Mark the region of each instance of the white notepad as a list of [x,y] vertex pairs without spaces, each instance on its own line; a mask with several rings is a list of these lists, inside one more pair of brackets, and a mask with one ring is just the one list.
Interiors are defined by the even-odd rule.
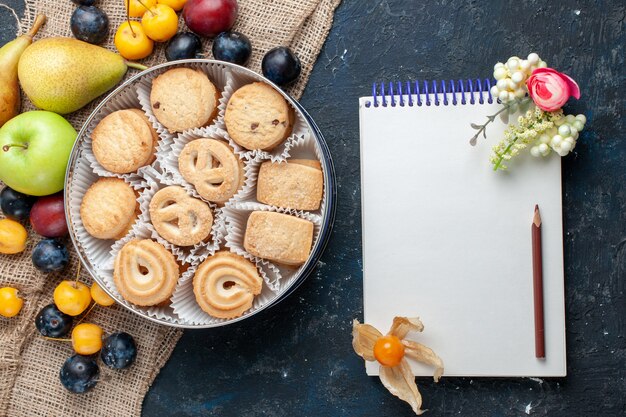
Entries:
[[[490,103],[478,104],[479,93],[475,93],[475,104],[469,104],[470,93],[466,93],[467,104],[460,104],[463,93],[447,93],[448,105],[443,104],[443,95],[439,93],[440,105],[435,106],[432,91],[428,107],[422,94],[422,106],[408,106],[408,95],[403,97],[406,106],[392,106],[387,95],[387,106],[365,107],[374,100],[368,96],[360,99],[363,248],[364,321],[386,333],[394,316],[419,316],[426,330],[410,337],[430,347],[444,360],[446,376],[566,376],[564,286],[560,157],[553,155],[542,160],[526,155],[510,163],[508,172],[494,172],[489,161],[491,147],[502,139],[505,126],[498,118],[487,129],[487,139],[480,138],[475,148],[467,143],[474,132],[469,123],[482,123],[502,106]],[[531,238],[531,223],[535,204],[539,204],[542,220],[543,267],[546,359],[535,359]],[[417,376],[432,375],[433,369],[410,361]],[[378,375],[378,363],[367,364],[368,375]],[[457,96],[457,105],[452,105],[453,94]]]

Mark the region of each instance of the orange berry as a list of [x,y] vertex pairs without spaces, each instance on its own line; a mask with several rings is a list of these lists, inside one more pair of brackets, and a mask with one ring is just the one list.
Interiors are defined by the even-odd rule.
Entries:
[[129,17],[142,17],[145,12],[150,8],[157,4],[157,0],[124,0],[125,8],[127,9]]
[[86,323],[76,325],[72,332],[71,337],[73,347],[76,353],[83,355],[91,355],[97,353],[102,347],[103,341],[102,343],[103,332],[102,328],[94,324]]
[[7,254],[16,254],[22,252],[25,248],[28,235],[26,230],[19,222],[9,219],[2,219],[0,222],[0,253]]
[[55,304],[60,311],[71,316],[76,316],[85,311],[91,302],[90,289],[85,284],[78,282],[65,280],[61,282],[55,289],[53,295],[53,299]]
[[398,337],[391,335],[381,337],[377,340],[374,346],[374,355],[377,361],[382,365],[392,367],[399,365],[404,355],[405,348]]
[[157,0],[157,3],[166,5],[172,8],[173,10],[178,11],[182,10],[187,1],[188,0]]
[[10,318],[16,316],[21,310],[23,306],[24,301],[19,295],[17,289],[10,287],[0,288],[0,315],[4,317]]
[[102,306],[110,306],[114,304],[115,300],[111,297],[95,282],[94,282],[91,287],[90,291],[91,297],[94,301],[96,303]]
[[132,21],[130,22],[125,22],[120,25],[115,35],[114,40],[115,45],[122,57],[129,60],[137,60],[142,59],[148,56],[152,53],[154,45],[153,41],[147,37],[145,32],[140,22]]
[[144,14],[141,21],[141,24],[147,36],[157,42],[164,42],[172,38],[176,34],[178,27],[178,17],[172,8],[164,4],[157,4]]

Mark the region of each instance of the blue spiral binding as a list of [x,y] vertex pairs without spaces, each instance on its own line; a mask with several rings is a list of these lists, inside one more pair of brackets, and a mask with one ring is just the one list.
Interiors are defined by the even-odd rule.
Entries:
[[365,107],[407,106],[411,107],[424,105],[429,106],[433,105],[438,106],[459,105],[493,103],[494,99],[490,91],[494,81],[490,79],[466,79],[468,80],[431,81],[433,82],[424,81],[388,82],[372,83],[372,101],[365,101]]

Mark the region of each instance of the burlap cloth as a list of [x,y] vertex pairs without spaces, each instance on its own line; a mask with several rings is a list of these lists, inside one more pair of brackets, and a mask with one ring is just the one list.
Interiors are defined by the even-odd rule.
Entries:
[[[155,324],[117,306],[106,308],[98,306],[89,314],[87,321],[100,325],[106,333],[125,331],[133,335],[138,345],[137,362],[127,370],[117,372],[101,365],[101,381],[92,392],[80,395],[68,393],[59,383],[59,372],[64,360],[73,353],[71,344],[46,340],[40,337],[34,326],[34,317],[42,307],[52,302],[52,291],[60,280],[74,278],[78,265],[78,258],[72,249],[70,265],[60,273],[44,274],[37,271],[32,265],[30,254],[39,237],[29,230],[30,242],[27,249],[20,255],[0,255],[0,286],[13,286],[18,288],[25,299],[24,307],[18,318],[8,319],[0,318],[0,417],[41,416],[59,417],[64,416],[140,416],[143,398],[161,367],[165,364],[182,333],[180,330]],[[291,46],[302,62],[302,75],[297,83],[289,88],[288,92],[297,98],[301,95],[313,66],[332,24],[334,10],[341,0],[239,0],[239,14],[235,28],[248,36],[253,44],[253,53],[248,67],[259,72],[262,55],[271,48],[280,45]],[[26,15],[20,24],[22,32],[28,29],[37,13],[43,13],[49,18],[37,37],[63,36],[72,37],[69,21],[75,5],[68,0],[26,0]],[[106,11],[110,20],[109,36],[104,46],[113,50],[114,31],[124,19],[123,0],[100,0],[97,5]],[[66,117],[78,130],[97,103],[97,99],[85,108]],[[141,62],[148,66],[165,61],[162,45],[158,46],[153,54]],[[210,59],[211,42],[204,39],[204,51]],[[91,278],[82,271],[80,280],[90,284]],[[32,109],[32,105],[24,99],[23,111]],[[185,27],[181,19],[180,27],[183,31]]]

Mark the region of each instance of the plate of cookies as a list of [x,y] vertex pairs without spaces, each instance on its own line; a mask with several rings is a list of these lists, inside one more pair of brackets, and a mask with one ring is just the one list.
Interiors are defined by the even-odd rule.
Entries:
[[312,272],[326,245],[334,221],[335,179],[331,157],[321,132],[302,106],[265,78],[245,68],[225,62],[200,59],[164,63],[135,75],[107,96],[91,114],[80,131],[69,161],[65,189],[66,214],[71,238],[83,264],[100,286],[123,306],[148,319],[171,326],[191,328],[217,327],[242,320],[284,299]]

